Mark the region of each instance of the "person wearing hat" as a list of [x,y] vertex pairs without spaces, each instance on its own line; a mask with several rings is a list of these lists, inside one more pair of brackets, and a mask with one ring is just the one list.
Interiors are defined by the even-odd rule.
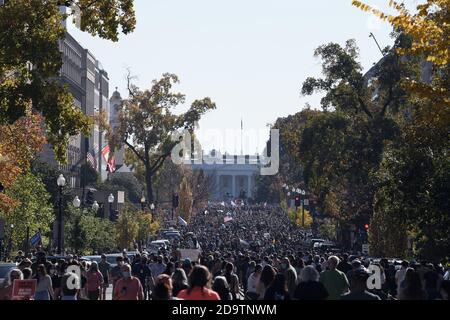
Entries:
[[367,281],[369,277],[369,273],[364,269],[358,269],[352,271],[350,282],[350,293],[347,293],[341,296],[341,300],[381,300],[380,297],[367,291]]

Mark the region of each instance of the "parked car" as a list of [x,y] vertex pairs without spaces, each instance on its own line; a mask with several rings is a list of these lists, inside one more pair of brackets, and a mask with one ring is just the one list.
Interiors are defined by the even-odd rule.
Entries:
[[99,255],[95,255],[93,256],[84,256],[80,258],[81,261],[85,260],[86,261],[93,262],[93,261],[97,262],[97,263],[101,261],[101,256]]
[[150,244],[151,246],[156,247],[159,249],[162,249],[167,250],[170,244],[170,241],[166,239],[162,239],[160,240],[152,241]]
[[118,256],[124,257],[122,253],[118,253],[116,254],[107,254],[106,256],[108,264],[109,262],[111,266],[111,268],[116,266],[117,264],[116,260]]
[[0,288],[3,287],[4,283],[6,282],[7,278],[8,275],[11,270],[17,267],[17,264],[15,263],[0,263]]

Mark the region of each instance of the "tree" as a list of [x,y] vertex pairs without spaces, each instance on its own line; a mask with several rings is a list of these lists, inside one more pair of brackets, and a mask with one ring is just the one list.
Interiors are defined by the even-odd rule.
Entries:
[[[27,115],[22,117],[12,124],[8,124],[0,125],[0,182],[6,190],[13,185],[20,174],[25,173],[29,170],[31,162],[36,158],[37,154],[41,151],[46,140],[44,136],[40,125],[42,118],[38,115],[34,114],[28,109]],[[0,193],[0,210],[7,210],[14,207],[19,204],[16,197],[8,196],[8,193]]]
[[27,227],[33,233],[41,231],[42,236],[50,230],[50,225],[54,219],[52,207],[49,201],[51,197],[46,190],[44,185],[38,177],[28,172],[19,175],[13,184],[5,190],[5,195],[17,201],[17,206],[8,210],[0,209],[0,217],[6,221],[7,226],[13,225],[12,242],[14,246],[21,246],[24,242],[26,238]]
[[[155,174],[153,182],[154,184],[156,195],[155,199],[157,203],[167,201],[171,201],[172,197],[172,194],[178,190],[182,180],[183,174],[187,171],[183,169],[181,165],[174,164],[170,159],[166,159],[158,172]],[[137,166],[143,168],[137,170],[136,174],[140,175],[142,180],[145,180],[145,170],[142,164],[138,162]]]
[[[65,30],[61,22],[68,15],[63,15],[58,8],[61,1],[51,0],[47,1],[35,0],[9,0],[0,6],[0,72],[0,125],[12,124],[17,120],[26,115],[30,102],[34,111],[39,112],[43,117],[48,140],[52,145],[59,161],[64,163],[70,136],[74,136],[81,132],[87,135],[91,124],[90,119],[78,108],[73,104],[73,98],[68,89],[57,84],[54,79],[58,76],[62,65],[62,56],[57,42],[65,38]],[[73,14],[82,13],[81,29],[102,37],[116,41],[120,26],[123,33],[130,33],[134,28],[135,22],[133,4],[133,0],[101,0],[97,1],[83,0],[64,1],[66,5],[78,4],[80,10],[76,10]]]
[[96,185],[99,178],[99,174],[96,169],[95,169],[90,165],[83,164],[80,168],[81,177],[80,175],[81,182],[81,186],[94,186]]
[[[378,202],[376,213],[384,218],[383,225],[390,227],[401,225],[402,229],[416,234],[416,253],[426,259],[437,259],[449,257],[450,230],[450,218],[448,214],[450,207],[450,203],[448,195],[450,191],[450,165],[449,154],[450,148],[448,128],[450,121],[450,110],[430,103],[430,101],[424,100],[415,108],[412,121],[405,123],[400,139],[395,143],[390,144],[385,153],[379,173],[379,189],[377,194]],[[394,225],[393,220],[400,222]]]
[[189,182],[192,192],[193,197],[192,204],[193,215],[200,211],[206,207],[210,196],[211,190],[214,190],[216,186],[215,182],[211,175],[206,175],[202,169],[197,171],[193,171],[189,178]]
[[139,231],[139,224],[136,218],[136,212],[132,211],[130,207],[126,207],[120,214],[117,222],[115,226],[117,239],[117,243],[120,248],[126,249],[131,248],[133,243],[137,239]]
[[133,174],[125,173],[113,173],[115,174],[110,174],[108,180],[104,182],[96,184],[96,188],[114,194],[118,191],[124,191],[126,200],[130,203],[136,204],[140,203],[141,198],[142,194],[143,186]]
[[108,252],[114,249],[116,243],[115,238],[116,234],[114,226],[109,220],[96,217],[96,212],[91,209],[74,208],[74,207],[70,205],[68,219],[65,224],[65,241],[66,247],[71,248],[76,253],[85,255],[90,254]]
[[[409,89],[420,98],[424,98],[433,99],[440,107],[447,107],[450,103],[450,84],[449,80],[450,70],[450,51],[448,48],[448,40],[450,36],[450,27],[448,22],[450,19],[450,0],[428,0],[426,3],[418,5],[416,14],[412,14],[406,9],[404,5],[391,0],[388,4],[398,12],[398,16],[388,15],[359,1],[354,0],[352,4],[364,11],[370,11],[384,21],[388,21],[395,29],[408,35],[412,40],[407,47],[399,48],[396,50],[400,55],[420,57],[433,64],[433,74],[435,78],[431,83],[426,83],[412,79],[405,78],[405,87]],[[442,77],[443,73],[447,76]]]
[[374,197],[377,188],[375,177],[383,157],[386,142],[395,140],[400,132],[399,124],[410,109],[409,93],[402,85],[402,80],[408,77],[419,79],[419,60],[414,57],[402,58],[395,49],[404,47],[405,37],[398,34],[393,51],[387,47],[385,57],[367,73],[363,75],[361,65],[357,62],[358,49],[353,41],[347,41],[345,48],[333,43],[319,47],[314,54],[322,58],[324,79],[308,78],[303,84],[302,93],[308,95],[316,91],[323,91],[325,95],[321,102],[323,112],[315,115],[309,119],[301,134],[299,149],[301,162],[307,187],[318,198],[319,210],[339,219],[340,225],[346,228],[347,223],[360,227],[368,222],[373,213]]
[[161,79],[153,81],[152,86],[149,90],[142,91],[130,83],[132,77],[128,77],[129,98],[123,102],[119,115],[119,126],[114,131],[107,127],[104,122],[100,124],[108,131],[109,140],[114,150],[116,146],[124,144],[134,155],[137,161],[144,166],[146,188],[148,203],[153,203],[154,199],[153,188],[154,177],[165,161],[171,154],[172,150],[180,141],[173,141],[173,134],[179,130],[185,129],[192,132],[196,123],[204,113],[215,108],[215,104],[208,98],[194,101],[186,113],[174,114],[173,109],[185,102],[185,96],[180,93],[174,93],[172,89],[173,85],[179,82],[177,76],[172,74],[164,74]]
[[177,211],[180,216],[188,223],[190,223],[192,217],[193,205],[193,196],[192,191],[190,185],[186,176],[182,179],[179,190],[179,207]]
[[148,239],[149,240],[150,236],[156,235],[160,228],[160,224],[158,220],[154,219],[155,218],[151,215],[145,212],[141,211],[140,210],[137,214],[138,231],[137,238],[138,242],[147,244]]
[[266,202],[271,203],[279,203],[281,199],[280,194],[283,190],[282,189],[282,185],[278,176],[256,176],[256,190],[255,201],[258,203],[262,203]]

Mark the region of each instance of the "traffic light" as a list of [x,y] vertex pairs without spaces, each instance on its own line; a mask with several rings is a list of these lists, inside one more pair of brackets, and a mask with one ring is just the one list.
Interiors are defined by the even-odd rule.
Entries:
[[172,198],[172,206],[173,208],[177,208],[179,204],[179,198],[178,194],[174,194]]
[[365,224],[364,227],[364,228],[367,232],[369,228],[369,224]]
[[94,192],[92,190],[88,190],[86,198],[86,204],[87,206],[91,206],[93,205],[95,200],[94,197]]
[[301,205],[301,200],[300,196],[296,195],[298,196],[295,196],[295,207],[300,207]]
[[110,216],[110,221],[115,222],[117,222],[119,217],[119,213],[118,210],[112,210]]

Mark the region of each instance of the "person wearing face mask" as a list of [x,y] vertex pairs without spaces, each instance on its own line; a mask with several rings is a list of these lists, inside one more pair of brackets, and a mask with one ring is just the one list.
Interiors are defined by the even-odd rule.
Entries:
[[143,300],[144,296],[143,293],[143,289],[141,284],[138,278],[131,276],[131,265],[126,264],[121,267],[122,273],[122,278],[117,281],[114,289],[113,300]]
[[297,283],[297,274],[295,269],[291,264],[289,258],[286,257],[282,259],[280,267],[281,267],[281,270],[284,275],[285,276],[288,289],[289,297],[293,298],[295,291]]

